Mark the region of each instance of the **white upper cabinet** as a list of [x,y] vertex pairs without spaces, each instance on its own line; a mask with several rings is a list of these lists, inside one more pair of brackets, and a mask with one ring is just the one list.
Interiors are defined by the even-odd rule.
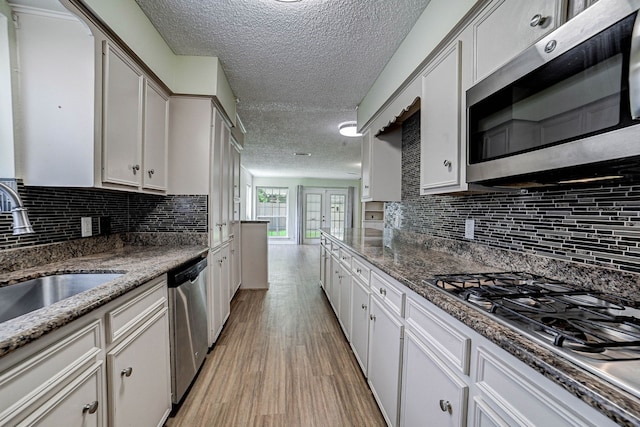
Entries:
[[421,134],[420,189],[422,194],[429,194],[435,190],[440,192],[444,189],[460,190],[461,172],[464,167],[461,142],[461,41],[456,41],[428,67],[422,77]]
[[20,81],[20,109],[17,115],[24,131],[18,142],[20,155],[20,176],[26,185],[84,187],[101,187],[131,191],[166,193],[167,167],[168,95],[145,74],[139,64],[115,44],[93,24],[84,21],[69,13],[12,5],[17,23],[17,41]]
[[362,152],[362,201],[399,201],[401,196],[401,164],[402,152],[401,129],[396,130],[382,135],[374,136],[373,131],[368,131],[363,135]]
[[118,49],[106,41],[103,46],[104,81],[103,86],[103,119],[102,123],[103,137],[103,181],[109,183],[137,187],[141,185],[143,172],[142,157],[143,92],[144,78],[142,72]]
[[169,103],[168,98],[165,94],[149,81],[147,80],[145,86],[144,132],[143,141],[143,158],[144,172],[142,177],[144,188],[159,190],[166,190],[167,188],[168,161],[167,157],[168,143],[168,125]]
[[538,0],[532,1],[500,0],[492,2],[489,6],[472,25],[474,38],[474,67],[473,82],[477,82],[550,32],[557,28],[563,19],[563,0]]
[[94,185],[94,173],[95,59],[94,37],[85,25],[70,14],[13,6],[17,40],[20,108],[15,111],[16,120],[21,124],[22,138],[17,140],[22,154],[20,175],[26,185],[71,186],[85,187]]

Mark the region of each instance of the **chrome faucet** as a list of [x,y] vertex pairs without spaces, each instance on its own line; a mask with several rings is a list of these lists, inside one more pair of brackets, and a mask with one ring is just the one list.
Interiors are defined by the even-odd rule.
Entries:
[[11,200],[12,205],[13,227],[13,235],[18,235],[34,233],[34,231],[31,225],[25,208],[24,207],[20,197],[17,192],[10,187],[0,182],[0,191],[4,192]]

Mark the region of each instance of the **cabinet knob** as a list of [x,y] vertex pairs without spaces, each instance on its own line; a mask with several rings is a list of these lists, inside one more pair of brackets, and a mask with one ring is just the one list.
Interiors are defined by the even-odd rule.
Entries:
[[367,189],[369,188],[369,185],[365,185],[364,188]]
[[362,273],[362,270],[359,268],[357,268],[356,271],[358,274]]
[[132,166],[132,171],[134,175],[140,170],[140,165],[138,164]]
[[362,303],[361,307],[364,311],[365,310],[367,309],[367,305],[363,304]]
[[379,292],[381,295],[385,295],[386,297],[386,289],[382,288],[381,289],[380,287]]
[[98,402],[99,401],[95,400],[93,402],[89,403],[88,403],[82,407],[82,413],[85,414],[95,414],[98,409]]
[[374,314],[370,314],[370,320],[374,321],[376,320],[376,316]]
[[444,160],[443,165],[448,168],[452,166],[452,162],[449,160]]
[[130,376],[132,375],[133,369],[132,367],[130,367],[123,369],[121,372],[121,376],[131,377]]
[[551,40],[546,44],[544,49],[545,53],[551,53],[556,48],[557,44],[556,40]]
[[148,174],[150,178],[152,177],[155,172],[154,169],[150,169],[149,171],[148,169]]
[[439,402],[440,409],[444,412],[452,413],[452,406],[450,402],[449,401],[441,400]]
[[530,26],[533,27],[539,26],[542,27],[547,21],[548,17],[543,16],[540,14],[536,14],[531,18],[530,22]]

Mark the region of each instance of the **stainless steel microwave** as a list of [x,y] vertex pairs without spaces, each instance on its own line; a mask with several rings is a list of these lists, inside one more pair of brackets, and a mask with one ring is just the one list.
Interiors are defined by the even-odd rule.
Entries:
[[611,179],[633,173],[640,176],[640,102],[640,0],[601,0],[548,35],[467,91],[467,181],[471,183],[506,184],[521,182],[555,182],[583,177],[589,179]]

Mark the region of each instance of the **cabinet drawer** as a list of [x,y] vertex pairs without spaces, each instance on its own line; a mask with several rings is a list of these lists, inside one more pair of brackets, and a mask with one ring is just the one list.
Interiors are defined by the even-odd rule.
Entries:
[[477,355],[477,375],[476,384],[485,405],[493,410],[495,419],[502,419],[509,425],[562,426],[584,427],[588,426],[597,427],[616,425],[611,421],[583,402],[565,392],[558,386],[535,372],[535,378],[527,375],[528,367],[523,366],[520,361],[505,359],[483,347],[479,347]]
[[391,280],[385,278],[375,271],[371,271],[370,282],[370,286],[373,294],[382,299],[386,303],[387,307],[400,317],[404,316],[405,293],[398,287],[392,284]]
[[370,269],[367,264],[355,257],[352,257],[352,268],[353,276],[361,279],[364,283],[368,284],[370,279]]
[[411,298],[408,298],[406,312],[407,326],[423,338],[425,342],[433,343],[434,350],[438,352],[440,357],[449,364],[452,368],[465,375],[469,375],[469,359],[471,344],[471,339],[465,335],[440,316],[427,309]]
[[148,283],[149,289],[113,310],[108,312],[106,316],[106,333],[108,343],[112,343],[131,332],[134,329],[143,321],[164,307],[168,307],[167,298],[166,274]]
[[0,373],[0,425],[4,425],[7,420],[15,416],[15,411],[31,404],[50,390],[68,382],[75,372],[89,361],[97,359],[101,351],[101,322],[97,320],[78,330],[60,337],[50,336],[56,340],[45,340],[44,336],[41,342],[35,342],[37,349],[32,355],[21,360],[16,364]]
[[352,257],[351,253],[347,250],[343,248],[340,248],[339,252],[340,262],[348,268],[350,269],[351,267],[351,261]]

